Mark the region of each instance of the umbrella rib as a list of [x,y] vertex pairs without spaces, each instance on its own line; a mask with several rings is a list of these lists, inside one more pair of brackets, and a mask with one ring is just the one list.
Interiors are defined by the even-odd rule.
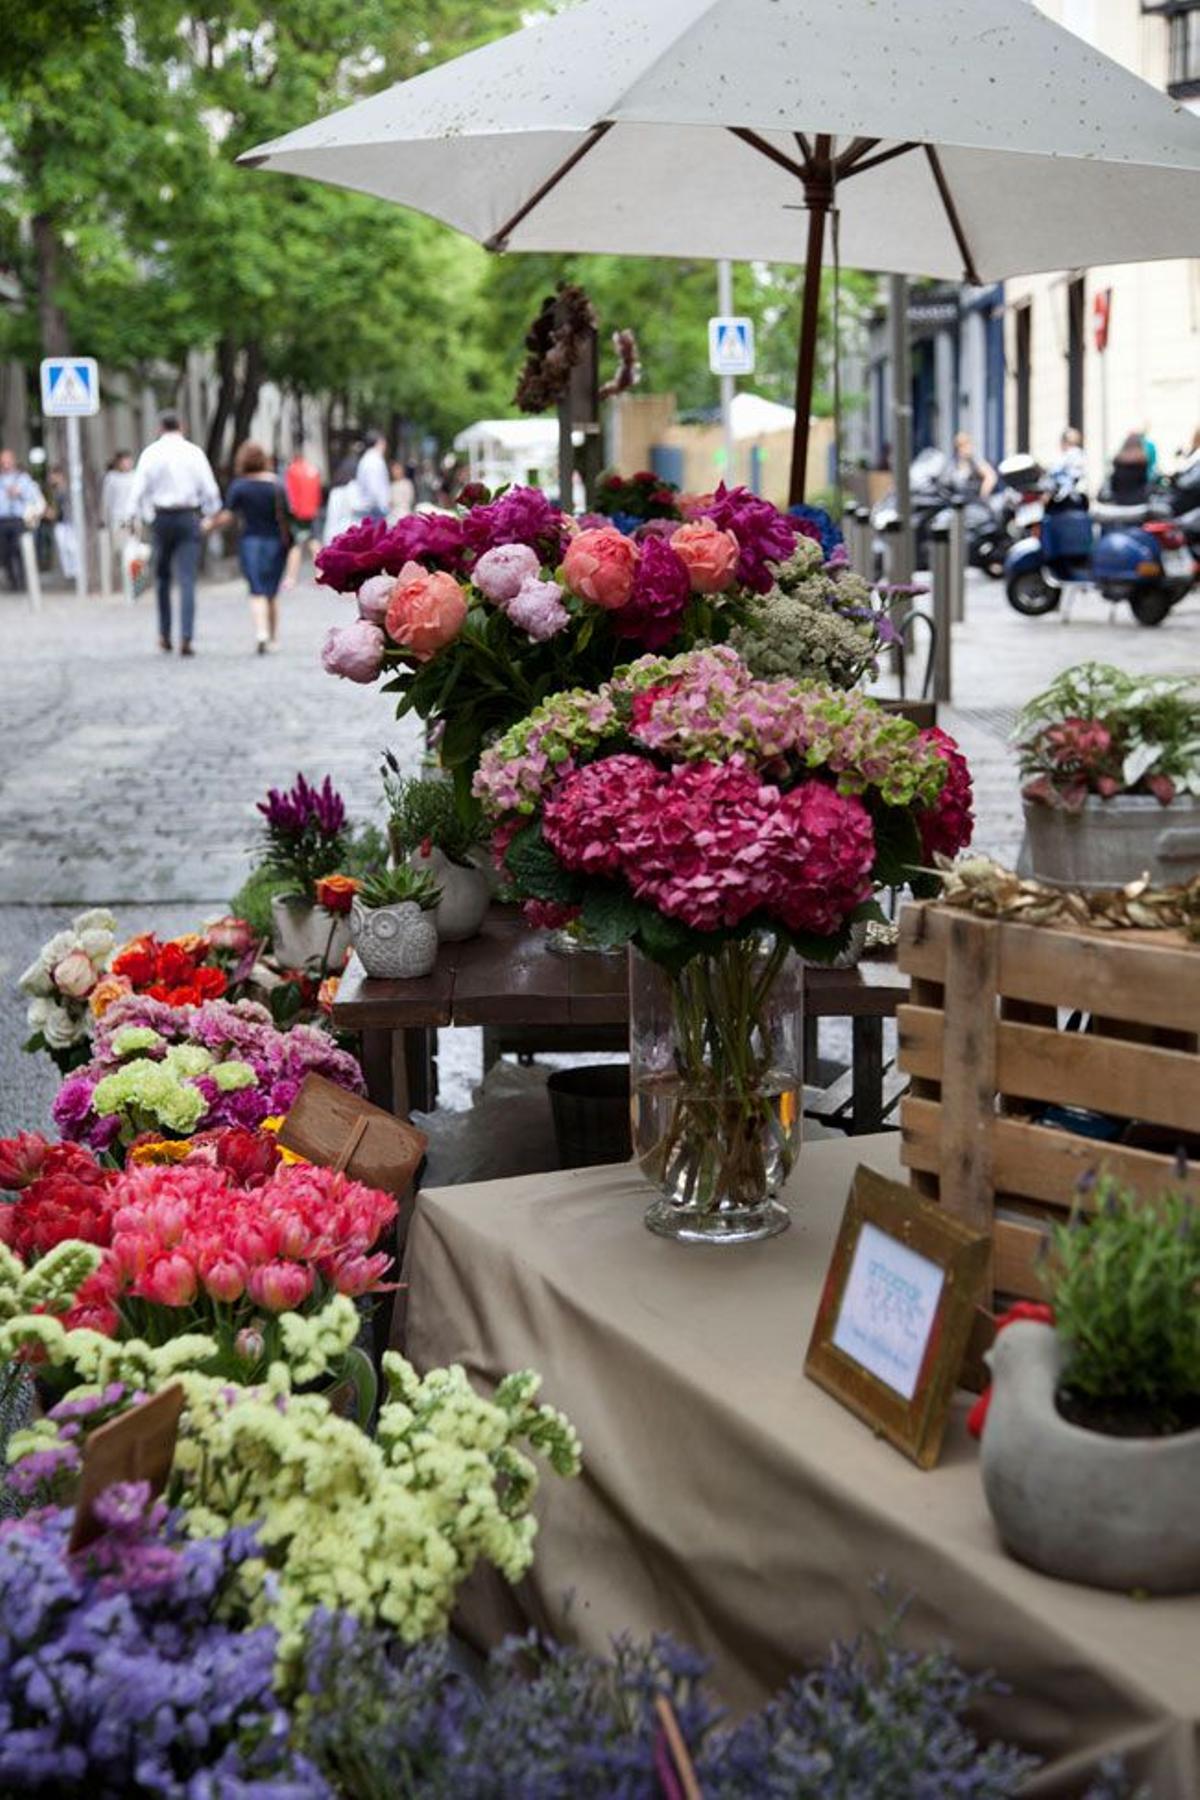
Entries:
[[949,187],[938,151],[931,145],[925,144],[924,149],[948,220],[963,262],[965,280],[976,287],[982,285],[974,264],[972,253],[968,244],[958,211]]
[[869,152],[877,147],[880,139],[871,137],[855,137],[845,151],[841,152],[836,159],[836,171],[839,179],[845,177]]
[[529,198],[494,234],[483,242],[486,250],[498,252],[506,249],[511,234],[558,185],[612,128],[614,121],[608,120],[595,125],[584,140],[567,156]]
[[803,182],[808,172],[805,167],[748,128],[738,127],[727,127],[730,133],[785,169]]
[[898,157],[909,153],[919,147],[918,141],[905,141],[873,156],[861,158],[850,167],[841,171],[841,179],[849,179],[864,173]]

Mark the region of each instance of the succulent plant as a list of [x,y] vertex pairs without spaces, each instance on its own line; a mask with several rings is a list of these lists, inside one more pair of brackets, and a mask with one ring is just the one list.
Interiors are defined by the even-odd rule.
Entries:
[[358,902],[369,911],[410,901],[426,911],[436,908],[442,897],[442,890],[429,874],[413,869],[409,864],[402,864],[393,869],[377,870],[364,879],[357,895]]

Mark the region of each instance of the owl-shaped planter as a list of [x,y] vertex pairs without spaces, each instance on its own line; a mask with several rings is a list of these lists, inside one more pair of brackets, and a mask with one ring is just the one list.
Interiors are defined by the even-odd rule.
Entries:
[[355,897],[351,913],[351,938],[368,977],[379,979],[416,978],[429,974],[435,965],[438,949],[438,937],[434,914],[409,901],[368,909]]

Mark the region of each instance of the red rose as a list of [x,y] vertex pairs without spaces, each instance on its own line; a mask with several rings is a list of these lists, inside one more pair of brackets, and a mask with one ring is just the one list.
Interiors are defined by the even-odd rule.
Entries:
[[206,999],[220,998],[226,991],[228,983],[224,971],[217,967],[208,965],[203,965],[196,970],[191,984],[201,998]]
[[190,981],[196,969],[196,959],[172,941],[160,946],[157,956],[155,974],[157,980],[167,986],[176,987]]
[[153,937],[144,935],[131,941],[116,957],[112,965],[112,973],[124,976],[138,989],[155,979],[157,974],[155,949]]

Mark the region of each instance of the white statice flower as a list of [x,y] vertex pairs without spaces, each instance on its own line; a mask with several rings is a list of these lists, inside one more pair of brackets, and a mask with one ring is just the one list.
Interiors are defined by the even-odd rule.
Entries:
[[51,997],[55,989],[49,972],[39,957],[19,978],[18,985],[25,994],[40,997]]

